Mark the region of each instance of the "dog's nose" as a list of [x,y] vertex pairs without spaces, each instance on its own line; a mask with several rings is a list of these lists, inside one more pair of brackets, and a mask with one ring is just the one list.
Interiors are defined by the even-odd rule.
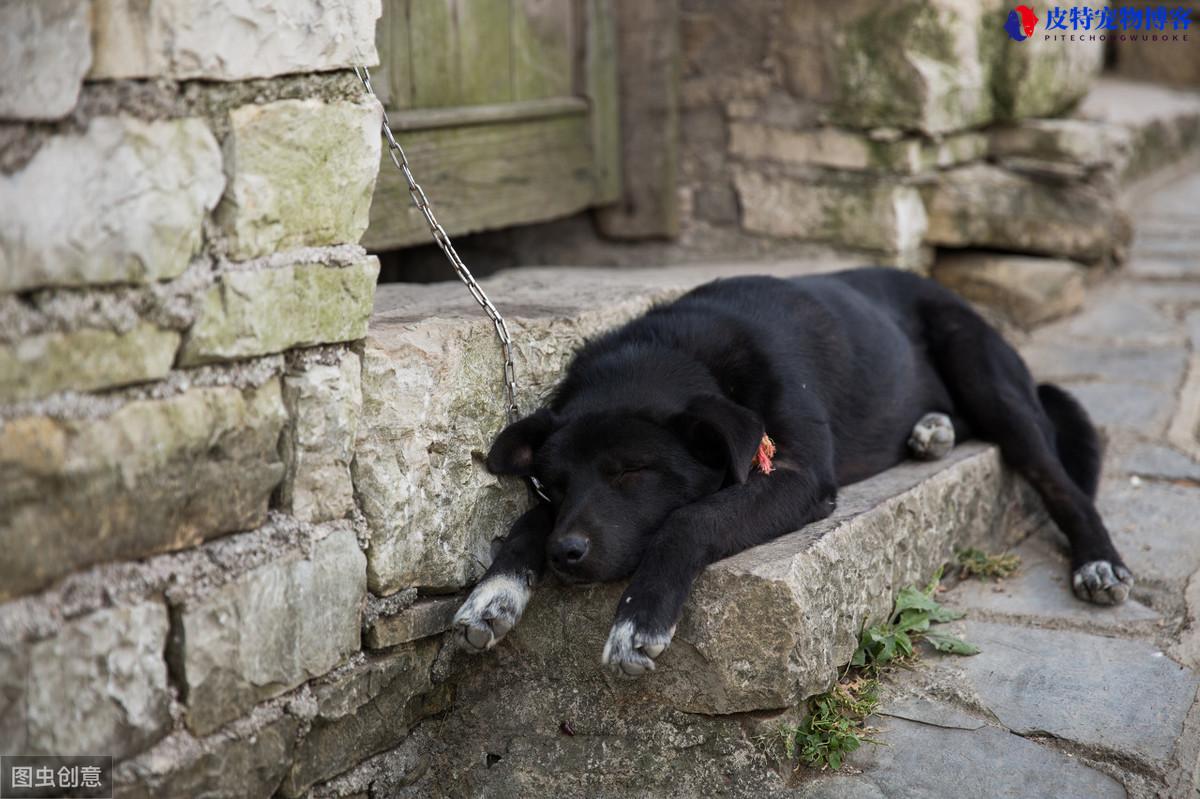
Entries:
[[590,540],[583,535],[572,533],[564,536],[552,542],[550,548],[550,554],[556,565],[569,567],[578,564],[587,554],[590,548]]

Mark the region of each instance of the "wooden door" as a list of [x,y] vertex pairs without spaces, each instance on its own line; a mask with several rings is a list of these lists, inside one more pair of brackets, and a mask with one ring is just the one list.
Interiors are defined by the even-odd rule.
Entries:
[[[381,62],[372,79],[389,113],[394,131],[444,227],[454,235],[565,216],[591,206],[615,202],[620,194],[619,145],[614,25],[611,0],[385,0],[376,33]],[[385,150],[364,245],[377,251],[431,241],[424,219],[412,206],[402,174],[392,166]]]

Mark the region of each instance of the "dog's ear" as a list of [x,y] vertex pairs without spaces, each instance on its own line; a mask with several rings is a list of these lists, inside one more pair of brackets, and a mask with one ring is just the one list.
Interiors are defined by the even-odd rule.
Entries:
[[728,483],[744,483],[748,477],[764,433],[763,421],[756,413],[719,395],[704,395],[689,402],[685,411],[673,417],[671,426],[701,461],[726,471]]
[[550,409],[542,408],[533,414],[508,426],[498,435],[489,452],[486,461],[487,468],[492,474],[503,475],[529,476],[532,472],[534,454],[554,428],[555,420]]

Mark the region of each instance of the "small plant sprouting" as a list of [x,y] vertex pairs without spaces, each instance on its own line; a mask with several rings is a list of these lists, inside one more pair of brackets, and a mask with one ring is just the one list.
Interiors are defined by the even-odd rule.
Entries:
[[787,759],[814,768],[839,770],[847,756],[865,743],[882,743],[871,736],[876,731],[866,725],[866,720],[879,706],[877,676],[884,667],[915,658],[915,642],[926,640],[939,651],[962,655],[977,654],[979,648],[952,635],[931,631],[930,625],[962,618],[963,613],[943,606],[933,598],[941,577],[940,569],[925,588],[907,587],[898,594],[892,614],[887,622],[864,629],[860,637],[860,643],[842,680],[827,692],[810,698],[807,704],[807,715],[799,725],[781,725],[779,733]]
[[964,579],[974,576],[991,579],[1004,579],[1015,573],[1019,567],[1021,562],[1020,557],[1010,552],[998,554],[988,554],[980,549],[968,548],[956,552],[959,567],[960,577]]
[[873,677],[860,676],[835,685],[830,691],[810,698],[807,705],[808,714],[799,725],[781,725],[779,732],[788,761],[798,761],[807,767],[838,770],[846,756],[860,747],[863,742],[879,743],[869,736],[875,730],[865,725],[865,721],[878,707],[878,683]]
[[965,613],[941,606],[933,597],[941,577],[941,569],[923,590],[911,586],[903,589],[897,596],[893,613],[887,622],[866,628],[861,632],[859,646],[851,661],[851,666],[866,669],[874,669],[911,658],[914,654],[914,644],[923,639],[939,651],[959,655],[974,655],[980,649],[955,636],[930,630],[931,625],[961,619]]

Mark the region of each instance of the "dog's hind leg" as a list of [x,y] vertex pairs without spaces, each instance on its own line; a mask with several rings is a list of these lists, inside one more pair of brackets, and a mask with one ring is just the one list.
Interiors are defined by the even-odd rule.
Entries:
[[456,641],[466,651],[481,652],[493,647],[520,619],[531,595],[533,587],[544,572],[545,544],[554,524],[554,512],[548,504],[540,503],[515,521],[488,570],[455,615],[453,625]]
[[[1074,592],[1079,598],[1100,604],[1116,604],[1126,599],[1133,581],[1095,507],[1092,497],[1098,477],[1099,457],[1094,452],[1096,435],[1081,408],[1074,401],[1069,415],[1061,402],[1047,412],[1045,390],[1040,393],[1020,356],[989,325],[965,305],[949,300],[927,303],[921,312],[929,352],[959,412],[979,438],[998,444],[1004,460],[1037,490],[1051,517],[1070,541]],[[1054,401],[1066,394],[1055,388]],[[1081,446],[1092,454],[1082,458]],[[1062,451],[1064,443],[1071,445],[1071,451]]]

